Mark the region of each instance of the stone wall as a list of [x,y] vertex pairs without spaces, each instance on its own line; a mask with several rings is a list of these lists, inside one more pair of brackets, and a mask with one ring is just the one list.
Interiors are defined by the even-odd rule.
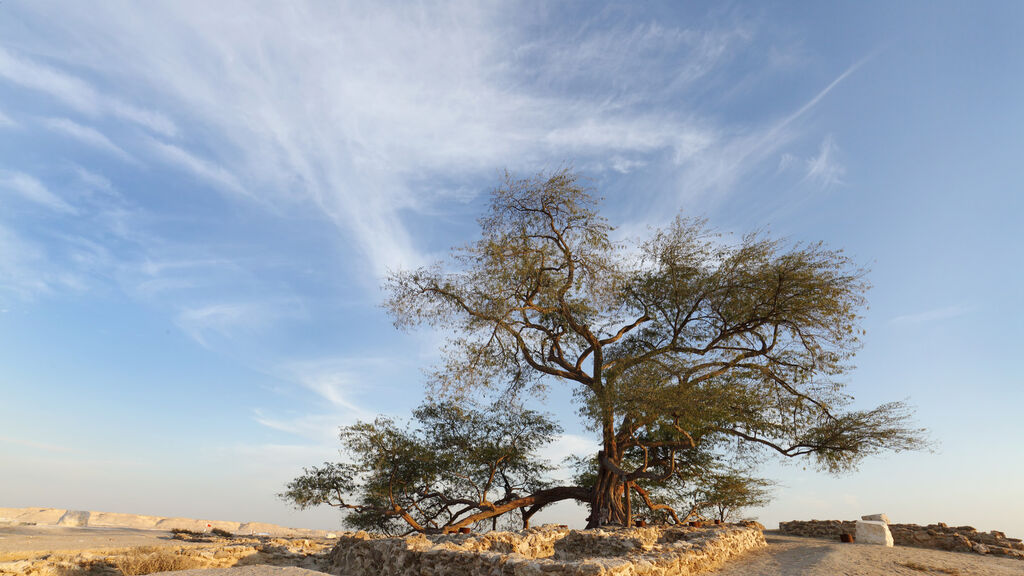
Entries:
[[[943,522],[924,526],[912,524],[888,524],[896,545],[935,549],[959,552],[970,552],[1020,558],[1024,560],[1024,543],[1020,538],[1007,538],[1003,532],[979,532],[971,526],[950,527]],[[784,534],[799,536],[833,539],[838,539],[841,534],[855,534],[855,521],[821,520],[780,522],[779,531]]]
[[538,576],[659,576],[666,574],[684,576],[716,567],[734,555],[766,545],[761,530],[732,524],[703,528],[685,526],[608,529],[580,531],[548,526],[517,532],[493,532],[481,534],[430,536],[418,535],[401,538],[379,538],[362,532],[342,535],[330,555],[330,572],[338,576]]

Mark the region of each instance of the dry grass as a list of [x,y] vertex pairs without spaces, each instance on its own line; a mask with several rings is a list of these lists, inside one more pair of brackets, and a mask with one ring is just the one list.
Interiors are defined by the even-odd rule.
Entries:
[[191,569],[205,567],[206,563],[202,559],[188,556],[169,550],[157,547],[142,547],[133,549],[127,553],[109,559],[116,569],[125,576],[139,576],[159,572]]
[[957,568],[945,568],[925,565],[914,561],[907,561],[905,562],[896,562],[897,565],[912,569],[920,572],[948,574],[954,576],[960,576],[964,574]]

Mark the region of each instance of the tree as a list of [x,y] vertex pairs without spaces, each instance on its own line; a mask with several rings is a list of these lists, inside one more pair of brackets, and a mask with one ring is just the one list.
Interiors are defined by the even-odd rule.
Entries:
[[877,451],[922,448],[923,431],[909,427],[909,410],[899,401],[865,411],[844,411],[852,398],[843,393],[842,377],[859,345],[859,311],[864,304],[865,273],[841,253],[818,244],[790,246],[761,234],[750,234],[734,245],[725,243],[701,221],[679,217],[634,250],[610,241],[611,226],[597,212],[598,202],[569,170],[527,179],[508,178],[493,194],[489,211],[480,221],[482,236],[478,241],[454,250],[447,264],[394,273],[387,281],[387,305],[400,329],[426,323],[454,331],[445,361],[432,378],[437,391],[453,401],[479,391],[496,391],[510,397],[559,382],[573,386],[587,422],[602,438],[592,485],[566,487],[559,497],[581,499],[591,506],[588,526],[631,523],[633,495],[647,503],[642,485],[677,478],[686,456],[703,445],[765,448],[787,457],[807,456],[824,470],[841,473]]
[[739,513],[741,509],[766,505],[770,501],[772,482],[765,479],[753,477],[743,471],[735,469],[728,469],[720,472],[714,472],[701,479],[701,485],[693,492],[693,498],[703,513],[724,522],[728,519],[739,519]]
[[561,499],[565,489],[551,489],[544,478],[550,467],[537,456],[537,449],[550,442],[561,430],[548,416],[507,401],[483,408],[426,402],[413,413],[419,428],[412,430],[384,417],[369,423],[361,422],[342,428],[340,434],[347,462],[337,463],[325,462],[322,467],[306,468],[279,496],[301,508],[325,504],[348,510],[345,521],[350,528],[396,534],[410,532],[451,532],[489,518],[495,527],[499,515],[518,509],[523,527],[528,527],[531,516],[551,498]]

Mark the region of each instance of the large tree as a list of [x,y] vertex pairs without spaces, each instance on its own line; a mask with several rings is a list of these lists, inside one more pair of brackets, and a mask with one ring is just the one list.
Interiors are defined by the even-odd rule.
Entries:
[[791,244],[754,233],[734,243],[725,242],[699,221],[680,217],[639,245],[619,245],[610,240],[611,227],[598,212],[598,202],[570,170],[506,182],[493,193],[489,211],[480,220],[482,236],[475,242],[454,250],[448,262],[389,276],[387,306],[399,328],[428,323],[452,333],[445,361],[433,376],[437,391],[451,400],[484,390],[512,396],[559,382],[573,387],[589,425],[601,436],[592,485],[565,487],[558,497],[582,499],[592,507],[588,526],[630,523],[635,497],[655,507],[642,486],[678,477],[688,455],[703,446],[761,447],[788,457],[808,456],[821,468],[835,473],[852,468],[865,456],[884,450],[916,449],[922,445],[922,432],[909,426],[909,412],[902,403],[889,403],[870,410],[850,410],[842,379],[859,344],[859,312],[865,301],[865,272],[840,252],[818,245]]

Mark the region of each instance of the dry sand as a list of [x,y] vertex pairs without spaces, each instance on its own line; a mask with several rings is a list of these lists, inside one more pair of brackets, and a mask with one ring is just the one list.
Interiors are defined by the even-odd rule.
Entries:
[[0,525],[0,558],[9,559],[17,556],[30,557],[30,552],[51,551],[103,550],[142,546],[174,546],[179,547],[189,545],[179,540],[174,540],[169,531],[92,527],[84,528],[56,526],[8,526]]
[[939,576],[948,575],[971,576],[1024,576],[1024,564],[1022,560],[899,546],[890,548],[876,545],[856,544],[844,544],[834,541],[781,535],[766,530],[767,548],[746,553],[718,570],[705,574],[712,576],[884,576],[892,575],[909,576]]
[[154,573],[164,576],[283,576],[323,576],[327,573],[295,567],[279,567],[263,565],[214,569],[205,569],[189,570]]

